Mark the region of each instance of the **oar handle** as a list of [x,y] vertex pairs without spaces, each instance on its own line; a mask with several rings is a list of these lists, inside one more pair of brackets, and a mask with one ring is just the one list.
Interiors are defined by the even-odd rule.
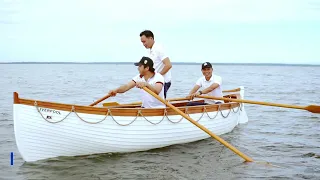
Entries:
[[88,106],[93,106],[108,98],[112,95],[109,94],[105,96],[91,104]]

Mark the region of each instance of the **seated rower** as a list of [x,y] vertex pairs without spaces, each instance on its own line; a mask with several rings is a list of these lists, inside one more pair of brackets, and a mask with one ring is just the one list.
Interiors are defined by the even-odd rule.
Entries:
[[[201,70],[203,75],[202,77],[198,79],[195,85],[187,97],[187,98],[192,99],[198,95],[202,95],[203,94],[211,96],[219,97],[223,97],[221,85],[222,83],[222,79],[220,76],[216,75],[213,74],[213,69],[211,63],[207,62],[206,62],[202,64],[202,70]],[[223,101],[217,100],[206,99],[205,98],[204,103],[200,102],[190,102],[186,105],[189,106],[203,105],[210,104],[216,104],[223,103]],[[203,88],[202,90],[198,91],[199,88]]]
[[128,83],[108,92],[111,96],[115,96],[118,93],[124,93],[129,90],[136,86],[136,87],[141,88],[141,91],[142,107],[145,108],[164,108],[167,106],[144,90],[142,88],[146,87],[162,98],[164,99],[164,79],[162,75],[156,72],[154,68],[153,67],[153,62],[150,58],[146,57],[142,57],[142,58],[139,63],[134,63],[138,68],[139,74],[132,78],[132,80],[128,82]]

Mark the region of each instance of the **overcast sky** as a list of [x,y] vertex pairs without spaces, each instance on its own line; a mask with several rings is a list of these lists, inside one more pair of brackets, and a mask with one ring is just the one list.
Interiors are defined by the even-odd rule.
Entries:
[[156,41],[162,43],[172,62],[198,62],[209,61],[215,63],[295,63],[320,64],[320,0],[167,0],[74,0],[0,0],[0,62],[27,61],[46,61],[59,62],[63,61],[78,62],[108,62],[112,61],[135,62],[141,58],[146,52],[140,41],[139,33],[146,28],[154,32]]

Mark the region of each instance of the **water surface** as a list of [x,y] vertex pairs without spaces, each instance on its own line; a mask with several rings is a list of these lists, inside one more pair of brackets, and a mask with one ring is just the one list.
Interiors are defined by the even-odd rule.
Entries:
[[[21,97],[49,101],[87,105],[104,96],[109,90],[129,81],[137,72],[136,67],[127,64],[0,64],[0,71],[2,75],[0,82],[0,179],[145,179],[306,179],[320,179],[320,115],[301,110],[246,104],[245,106],[249,119],[248,123],[237,127],[230,133],[220,136],[225,140],[256,161],[268,162],[272,164],[260,163],[243,163],[243,159],[235,154],[215,140],[210,138],[192,143],[176,145],[144,152],[120,154],[106,154],[76,157],[66,157],[40,161],[33,163],[25,163],[22,159],[15,143],[12,113],[12,92],[17,91]],[[299,105],[320,104],[320,66],[285,66],[215,65],[215,73],[222,76],[223,89],[231,89],[245,86],[245,99]],[[173,80],[168,97],[185,97],[201,74],[200,65],[174,65],[173,70]],[[121,103],[139,101],[139,89],[133,89],[127,93],[108,99],[108,101],[117,101]],[[14,165],[10,166],[10,152],[15,152]]]

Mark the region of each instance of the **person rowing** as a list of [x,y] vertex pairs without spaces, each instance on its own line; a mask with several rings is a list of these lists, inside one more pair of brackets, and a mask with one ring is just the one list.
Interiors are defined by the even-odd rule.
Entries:
[[118,93],[124,93],[133,88],[134,87],[140,88],[141,90],[142,107],[145,108],[164,108],[167,106],[141,88],[146,87],[164,99],[164,77],[159,73],[155,72],[155,70],[153,66],[154,65],[152,59],[146,56],[142,57],[140,61],[136,63],[133,64],[139,67],[138,68],[139,74],[138,74],[131,79],[128,83],[118,87],[118,88],[109,91],[109,95],[114,96]]

